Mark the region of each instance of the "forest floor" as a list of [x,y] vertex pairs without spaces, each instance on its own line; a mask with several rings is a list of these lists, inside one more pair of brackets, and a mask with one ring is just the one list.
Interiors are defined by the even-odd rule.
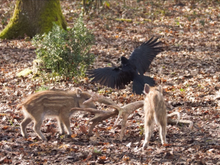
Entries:
[[[121,56],[129,57],[132,51],[143,42],[152,37],[159,37],[166,49],[154,59],[150,67],[149,76],[153,77],[157,83],[162,85],[165,92],[165,98],[170,112],[179,111],[182,119],[191,120],[194,124],[192,129],[187,125],[168,125],[167,139],[169,146],[162,146],[159,137],[158,128],[155,127],[153,136],[148,147],[143,152],[141,148],[144,137],[143,130],[143,110],[139,109],[131,114],[127,123],[126,133],[122,143],[118,139],[120,128],[113,129],[115,118],[110,118],[97,125],[96,132],[92,137],[87,137],[88,121],[92,116],[79,113],[71,117],[71,127],[74,135],[70,138],[66,138],[62,136],[57,136],[57,121],[46,119],[42,127],[42,131],[49,141],[45,142],[38,139],[31,126],[28,127],[29,139],[24,139],[21,135],[19,125],[24,118],[22,112],[15,107],[27,96],[42,88],[68,89],[75,87],[100,93],[111,98],[121,106],[137,100],[143,100],[144,96],[132,95],[130,85],[123,90],[111,89],[85,82],[77,84],[71,81],[52,83],[43,83],[31,80],[33,75],[19,78],[16,74],[26,68],[32,68],[33,61],[36,57],[35,49],[30,42],[23,39],[9,40],[0,40],[0,164],[131,164],[220,164],[220,77],[220,4],[216,1],[193,2],[182,0],[180,4],[170,0],[164,1],[160,0],[152,2],[129,0],[124,5],[122,0],[117,1],[113,0],[105,3],[99,10],[91,9],[84,19],[86,26],[95,34],[95,43],[90,51],[95,54],[96,59],[92,67],[96,68],[110,65],[108,60],[115,62]],[[73,25],[81,10],[80,4],[70,0],[66,1],[61,0],[62,9],[69,26]],[[15,0],[0,0],[0,31],[6,26],[13,11]]]

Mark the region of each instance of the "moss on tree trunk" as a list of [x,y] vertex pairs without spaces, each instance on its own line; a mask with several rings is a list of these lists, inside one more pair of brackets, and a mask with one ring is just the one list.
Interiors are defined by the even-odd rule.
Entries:
[[11,39],[21,37],[23,38],[26,35],[32,37],[37,34],[41,34],[49,32],[52,28],[54,22],[65,29],[66,29],[66,22],[64,17],[61,11],[60,1],[58,0],[16,0],[16,3],[14,13],[8,24],[5,28],[0,34],[0,38],[5,39]]

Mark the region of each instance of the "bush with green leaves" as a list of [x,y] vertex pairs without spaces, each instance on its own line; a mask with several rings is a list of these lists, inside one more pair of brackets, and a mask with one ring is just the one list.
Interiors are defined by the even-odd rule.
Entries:
[[94,57],[89,51],[94,40],[94,38],[90,31],[84,26],[82,14],[75,23],[73,28],[67,30],[64,30],[54,23],[52,30],[47,34],[40,35],[36,35],[32,40],[32,42],[36,48],[37,59],[39,59],[43,62],[39,69],[41,73],[48,73],[54,77],[54,75],[63,77],[65,79],[70,79],[74,77],[84,77],[87,67],[94,61]]

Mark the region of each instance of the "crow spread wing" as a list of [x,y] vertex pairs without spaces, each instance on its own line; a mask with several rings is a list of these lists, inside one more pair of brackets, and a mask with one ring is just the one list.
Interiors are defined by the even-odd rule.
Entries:
[[118,67],[110,67],[100,68],[93,70],[91,70],[88,72],[92,82],[99,83],[108,87],[121,89],[123,88],[132,81],[133,81],[133,93],[140,94],[143,92],[145,82],[151,86],[155,86],[155,82],[152,78],[142,75],[146,72],[150,65],[152,61],[158,53],[162,51],[162,47],[157,46],[162,42],[157,42],[158,39],[155,39],[151,38],[150,40],[144,43],[133,51],[129,59],[126,58],[122,56],[121,59],[121,65]]
[[158,39],[157,38],[155,39],[151,38],[151,39],[144,43],[134,50],[130,56],[129,61],[132,65],[136,67],[137,71],[142,75],[146,72],[150,65],[152,61],[156,56],[156,55],[162,51],[162,47],[156,47],[162,42],[157,42]]
[[129,84],[133,79],[133,73],[130,69],[130,67],[126,67],[126,66],[124,67],[116,67],[118,68],[110,67],[100,68],[93,70],[91,70],[88,72],[90,76],[89,77],[89,78],[93,78],[92,81],[93,82],[99,83],[106,86],[113,88],[117,88],[121,89],[125,87],[125,85]]

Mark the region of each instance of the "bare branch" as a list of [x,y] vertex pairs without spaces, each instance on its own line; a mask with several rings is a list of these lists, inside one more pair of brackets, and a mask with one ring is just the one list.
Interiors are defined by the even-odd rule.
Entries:
[[177,120],[175,121],[176,120],[172,120],[176,122],[177,125],[180,119],[180,113],[178,112],[174,112],[170,114],[167,114],[167,119],[168,117],[167,123],[168,125],[169,117],[171,117],[175,115],[177,116]]
[[98,115],[94,117],[94,118],[89,121],[92,121],[93,122],[91,126],[90,127],[89,131],[89,135],[91,135],[92,131],[95,126],[96,125],[100,122],[108,118],[118,115],[118,111],[116,110],[112,111],[105,111],[108,113]]
[[98,95],[94,93],[91,96],[91,98],[83,103],[84,104],[91,102],[98,102],[106,104],[108,106],[116,109],[116,111],[108,111],[108,115],[107,113],[97,116],[96,115],[93,119],[89,120],[93,122],[93,123],[90,128],[89,134],[90,133],[91,133],[94,126],[103,120],[108,119],[106,118],[112,117],[118,114],[118,116],[116,120],[114,125],[116,125],[117,124],[120,117],[122,116],[122,123],[121,127],[120,140],[122,140],[124,135],[124,133],[126,126],[127,119],[130,114],[137,109],[141,107],[143,107],[144,103],[143,101],[137,101],[126,105],[122,107],[119,106],[113,101],[109,98],[107,98],[103,96]]
[[[93,134],[92,133],[93,128],[100,122],[108,118],[118,115],[118,116],[115,122],[114,126],[118,125],[120,117],[122,116],[122,122],[121,127],[120,140],[122,141],[126,127],[127,117],[137,109],[143,107],[144,103],[144,101],[137,101],[126,105],[121,107],[117,105],[114,101],[109,98],[99,95],[95,93],[92,93],[90,99],[85,101],[83,104],[86,104],[92,102],[97,102],[106,104],[109,107],[116,109],[115,111],[105,111],[93,110],[89,108],[83,110],[83,109],[80,111],[85,111],[96,114],[95,115],[95,117],[90,120],[92,123],[89,130],[89,135]],[[180,113],[178,112],[174,112],[170,114],[167,114],[167,123],[170,124],[175,124],[180,123],[187,124],[191,125],[189,127],[191,128],[193,124],[191,121],[187,120],[180,120]],[[172,115],[173,116],[176,115],[177,117],[177,119],[171,119]]]
[[120,107],[116,105],[107,105],[110,107],[117,109],[119,111],[118,118],[116,120],[114,125],[117,125],[118,123],[119,118],[122,116],[121,132],[120,135],[120,141],[122,141],[124,134],[126,126],[127,119],[129,115],[137,109],[143,107],[144,103],[143,101],[135,101],[137,102],[130,103],[122,107]]
[[[193,122],[189,120],[180,120],[180,113],[178,112],[174,112],[170,114],[167,114],[167,123],[170,124],[179,124],[177,123],[184,124],[189,124],[189,128],[192,129],[193,125]],[[177,120],[171,119],[170,117],[172,116],[176,115],[177,115]]]
[[117,107],[117,105],[114,101],[109,98],[107,98],[103,96],[99,95],[95,93],[92,93],[91,96],[91,98],[83,103],[84,104],[86,104],[90,102],[98,102],[103,103],[107,105],[116,105]]
[[119,113],[117,120],[116,118],[115,125],[118,124],[118,121],[121,116],[122,116],[123,119],[123,121],[126,115],[127,117],[137,109],[143,107],[144,103],[143,101],[135,101],[137,102],[133,102],[126,105],[122,107],[120,107],[116,105],[108,105],[108,106],[116,109],[120,112]]
[[95,126],[96,125],[100,122],[104,120],[113,116],[118,115],[118,111],[117,110],[115,111],[107,111],[99,110],[91,108],[81,108],[73,107],[75,108],[71,108],[70,111],[85,111],[95,115],[95,117],[90,120],[92,123],[89,129],[89,130],[88,134],[91,135],[92,133],[92,131]]
[[[178,124],[189,124],[189,128],[192,129],[193,125],[193,122],[189,120],[184,120],[180,119],[182,120],[178,120]],[[170,124],[177,124],[177,121],[173,119],[169,118],[168,119],[167,123]]]

